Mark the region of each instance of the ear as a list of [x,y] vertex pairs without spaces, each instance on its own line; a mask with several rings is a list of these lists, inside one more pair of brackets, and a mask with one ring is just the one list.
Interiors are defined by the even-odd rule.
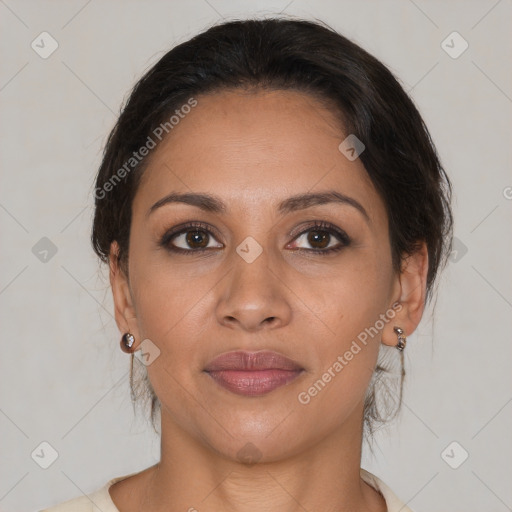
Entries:
[[382,341],[385,345],[394,346],[397,344],[397,335],[393,329],[395,326],[403,329],[405,337],[411,335],[416,329],[421,320],[425,307],[427,272],[428,274],[428,252],[426,242],[423,242],[420,248],[412,254],[407,256],[402,265],[400,274],[397,276],[399,292],[399,296],[395,298],[394,305],[395,317],[389,322],[385,326],[382,333]]
[[133,334],[135,338],[135,343],[133,349],[136,350],[141,341],[139,334],[138,325],[130,287],[128,279],[124,272],[121,268],[118,260],[119,246],[116,240],[111,243],[109,258],[109,266],[110,270],[109,275],[115,310],[115,317],[116,323],[122,334],[129,332]]

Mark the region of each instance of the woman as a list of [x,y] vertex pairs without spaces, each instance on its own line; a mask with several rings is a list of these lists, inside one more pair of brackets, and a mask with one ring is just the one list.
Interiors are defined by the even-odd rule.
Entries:
[[213,27],[168,52],[136,85],[109,138],[96,181],[92,243],[100,259],[109,265],[117,325],[122,333],[121,348],[132,355],[139,350],[153,417],[161,412],[161,461],[148,469],[113,479],[91,496],[77,498],[45,510],[53,512],[99,510],[103,512],[162,511],[410,511],[381,479],[360,468],[362,440],[399,410],[403,377],[403,354],[407,337],[416,329],[432,293],[435,278],[450,251],[452,231],[451,187],[419,112],[388,69],[368,53],[322,23],[282,18],[226,22]]

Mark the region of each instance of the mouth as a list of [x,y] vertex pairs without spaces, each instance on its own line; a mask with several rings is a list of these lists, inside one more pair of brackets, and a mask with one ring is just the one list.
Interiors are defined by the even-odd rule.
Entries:
[[305,370],[298,364],[282,355],[271,351],[252,352],[236,351],[220,355],[208,364],[204,370],[216,383],[235,394],[247,396],[261,396],[289,383],[298,377]]

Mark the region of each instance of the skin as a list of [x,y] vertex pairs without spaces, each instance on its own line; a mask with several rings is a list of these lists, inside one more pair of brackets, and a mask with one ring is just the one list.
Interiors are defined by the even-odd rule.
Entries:
[[[197,97],[198,104],[151,154],[148,167],[133,202],[128,278],[116,264],[117,243],[112,243],[110,270],[116,321],[121,332],[131,332],[136,337],[135,349],[147,338],[159,348],[161,354],[147,367],[151,383],[162,405],[161,462],[110,487],[110,495],[120,511],[266,511],[386,511],[384,498],[360,478],[363,399],[376,363],[380,344],[396,345],[395,324],[410,335],[419,324],[424,308],[428,257],[425,246],[405,260],[400,274],[392,270],[387,213],[360,160],[349,161],[337,148],[346,135],[334,114],[307,94],[289,91],[227,91]],[[202,369],[217,355],[232,350],[275,350],[300,364],[306,370],[295,380],[261,397],[238,396],[218,386]],[[397,301],[403,307],[306,406],[298,401],[298,393],[306,391],[348,349],[361,331],[370,326]],[[189,221],[202,221],[216,230],[206,236],[207,253],[175,254],[158,245],[161,238],[170,228]],[[335,190],[358,201],[367,212],[369,220],[350,204],[327,203],[280,215],[276,204],[294,194]],[[170,203],[146,215],[153,204],[171,192],[204,192],[220,197],[227,205],[226,213],[210,213],[188,204]],[[334,234],[322,246],[301,235],[316,220],[329,222],[347,233],[352,242],[334,254],[322,255],[312,251],[341,244]],[[258,242],[263,252],[250,264],[235,251],[248,235]],[[252,442],[257,464],[245,464],[236,454]],[[198,246],[187,245],[184,234],[173,242],[184,250],[196,251]]]

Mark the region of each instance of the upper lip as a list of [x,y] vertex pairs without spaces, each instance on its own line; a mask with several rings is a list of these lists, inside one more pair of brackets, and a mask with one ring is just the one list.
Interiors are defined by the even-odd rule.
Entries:
[[215,358],[206,366],[205,371],[207,372],[227,370],[241,370],[250,371],[274,369],[287,370],[294,371],[303,370],[303,368],[290,359],[274,351],[261,351],[257,352],[239,351],[232,351],[220,355]]

